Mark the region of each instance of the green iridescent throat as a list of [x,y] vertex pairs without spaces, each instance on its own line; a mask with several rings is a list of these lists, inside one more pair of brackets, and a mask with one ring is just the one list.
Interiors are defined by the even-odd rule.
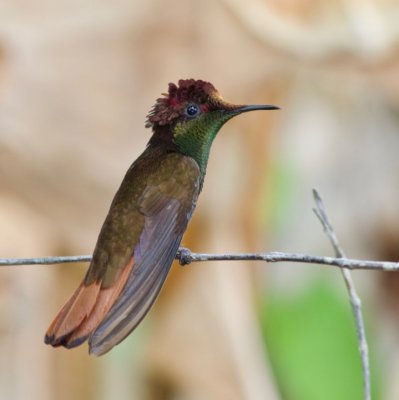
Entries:
[[184,154],[193,158],[199,165],[202,179],[204,178],[208,161],[211,145],[218,132],[223,125],[225,123],[234,116],[234,114],[221,111],[215,111],[200,115],[200,116],[195,119],[178,123],[174,128],[174,141],[179,150]]

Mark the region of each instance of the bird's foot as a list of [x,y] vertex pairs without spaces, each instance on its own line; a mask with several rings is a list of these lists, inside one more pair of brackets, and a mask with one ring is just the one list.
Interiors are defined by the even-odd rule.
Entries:
[[180,247],[177,252],[175,258],[176,259],[178,260],[180,265],[183,266],[190,264],[192,261],[191,250],[187,248],[181,247]]

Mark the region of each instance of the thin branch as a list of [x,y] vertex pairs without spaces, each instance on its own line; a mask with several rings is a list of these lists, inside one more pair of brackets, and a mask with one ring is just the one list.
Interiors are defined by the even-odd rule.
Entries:
[[[334,257],[309,255],[298,253],[275,252],[257,253],[222,253],[218,254],[204,253],[194,253],[186,248],[180,248],[175,257],[182,266],[195,262],[216,261],[263,261],[268,263],[289,262],[315,264],[340,268],[344,268],[352,270],[399,271],[399,262],[391,262],[367,260],[353,259]],[[66,263],[91,262],[91,255],[78,255],[76,256],[54,256],[34,258],[0,258],[0,266],[44,265]]]
[[[345,266],[341,271],[347,288],[351,303],[353,313],[355,320],[359,346],[359,350],[361,358],[363,373],[364,399],[367,400],[371,400],[371,394],[370,371],[368,346],[365,331],[360,297],[358,296],[351,273]],[[323,227],[324,231],[329,239],[334,249],[336,256],[341,259],[345,259],[345,253],[340,245],[326,211],[324,204],[320,195],[316,189],[313,189],[313,195],[316,206],[313,210],[319,219]]]
[[10,266],[33,265],[43,265],[56,264],[67,263],[86,262],[90,262],[93,256],[90,255],[79,255],[75,256],[53,256],[33,258],[0,258],[0,266]]

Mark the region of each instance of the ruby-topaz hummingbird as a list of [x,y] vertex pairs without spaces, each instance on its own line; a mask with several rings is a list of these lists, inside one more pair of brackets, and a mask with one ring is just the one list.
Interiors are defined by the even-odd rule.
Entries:
[[146,148],[128,170],[114,198],[99,235],[89,268],[82,282],[52,322],[45,335],[45,343],[53,346],[76,347],[88,339],[90,354],[103,355],[129,335],[145,316],[157,297],[166,278],[192,214],[203,185],[211,145],[220,128],[230,119],[242,113],[255,110],[271,110],[279,108],[271,105],[236,105],[225,102],[212,84],[201,80],[179,80],[178,85],[171,83],[167,94],[158,99],[147,117],[146,126],[152,129],[152,135]]

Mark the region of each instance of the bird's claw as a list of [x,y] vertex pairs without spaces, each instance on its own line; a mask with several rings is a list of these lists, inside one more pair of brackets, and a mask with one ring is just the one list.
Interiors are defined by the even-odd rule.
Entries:
[[183,266],[190,264],[192,261],[191,252],[188,248],[180,247],[177,252],[175,257],[179,262],[180,265]]

